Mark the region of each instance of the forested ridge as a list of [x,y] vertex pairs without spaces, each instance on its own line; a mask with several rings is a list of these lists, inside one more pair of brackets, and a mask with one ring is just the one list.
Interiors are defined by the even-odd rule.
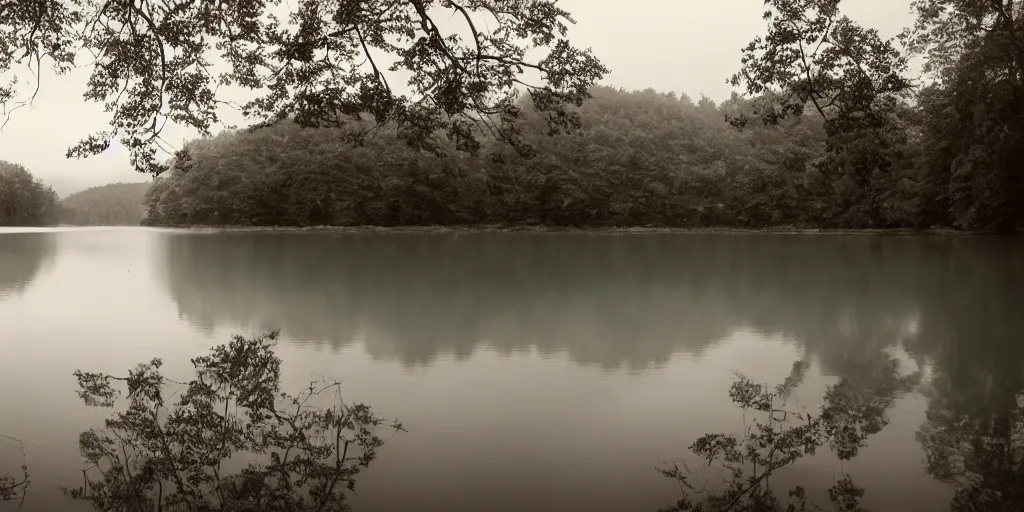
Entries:
[[[923,0],[911,4],[918,20],[896,38],[886,39],[840,13],[838,0],[766,0],[764,16],[768,30],[742,50],[740,70],[729,81],[742,92],[719,104],[703,97],[699,102],[653,91],[631,92],[591,86],[588,100],[568,110],[579,126],[567,132],[551,126],[551,116],[529,107],[544,99],[528,96],[517,98],[516,144],[508,145],[502,130],[466,143],[449,129],[447,144],[427,150],[401,143],[405,132],[358,120],[340,128],[300,130],[311,125],[297,117],[262,132],[228,133],[190,143],[168,166],[175,172],[159,181],[147,197],[147,223],[157,225],[503,225],[700,227],[943,228],[1008,232],[1022,226],[1024,189],[1024,6],[1016,0],[984,1]],[[349,147],[350,133],[365,134],[367,125],[376,130],[362,147]],[[915,56],[924,62],[922,77],[915,77],[908,63]],[[483,113],[479,120],[506,119]]]
[[[280,25],[260,0],[242,12],[225,5],[187,3],[149,13],[149,22],[133,31],[112,31],[82,20],[97,19],[116,24],[136,23],[134,4],[92,12],[97,6],[35,0],[4,7],[0,26],[11,27],[0,43],[24,51],[0,62],[0,71],[45,53],[57,72],[68,72],[76,61],[75,46],[144,48],[137,52],[107,52],[94,66],[85,97],[107,103],[112,129],[89,136],[67,152],[70,158],[101,153],[119,136],[136,169],[158,177],[145,199],[145,224],[165,226],[457,225],[724,228],[934,228],[1010,232],[1024,226],[1024,4],[1019,0],[919,0],[910,4],[917,21],[890,40],[842,14],[839,0],[765,0],[765,31],[740,52],[738,71],[729,81],[737,91],[723,102],[596,85],[609,71],[590,51],[574,47],[566,37],[572,17],[550,0],[537,0],[524,10],[518,0],[493,0],[465,5],[449,2],[341,2],[335,17],[315,9],[297,9],[290,24]],[[251,127],[212,135],[220,102],[205,53],[217,50],[231,69],[218,79],[264,94],[240,107]],[[196,128],[203,135],[162,160],[156,156],[167,119]],[[408,95],[396,92],[370,54],[373,47],[397,59],[388,70],[410,72]],[[428,7],[465,19],[473,37],[441,34]],[[493,20],[498,28],[481,34],[469,11]],[[16,89],[0,87],[0,104],[12,104]],[[539,61],[524,60],[526,50],[548,50]],[[540,72],[540,83],[529,83],[523,69]],[[41,19],[31,7],[46,4]]]
[[[472,154],[448,150],[440,155],[423,153],[402,144],[384,127],[358,147],[346,142],[339,129],[307,129],[288,122],[254,132],[233,131],[190,142],[170,173],[157,178],[146,198],[146,224],[168,226],[211,225],[257,226],[368,225],[393,226],[430,225],[532,225],[581,227],[766,228],[950,228],[985,230],[998,228],[1000,215],[1021,217],[1005,204],[991,204],[977,193],[992,176],[988,167],[961,170],[955,179],[943,175],[950,162],[938,162],[936,130],[947,123],[939,118],[929,121],[929,112],[902,104],[887,135],[895,147],[889,170],[873,169],[862,183],[843,174],[825,145],[828,138],[821,115],[809,110],[771,126],[752,122],[741,130],[728,123],[725,117],[756,116],[757,102],[735,95],[717,105],[706,96],[695,102],[685,95],[596,87],[580,109],[581,129],[548,137],[543,120],[529,116],[522,122],[523,136],[536,153],[527,158],[495,142]],[[1008,195],[1016,192],[1006,189],[991,192]],[[853,144],[873,144],[870,138]]]
[[341,142],[336,129],[304,129],[290,122],[252,133],[232,132],[188,144],[188,159],[176,163],[170,175],[158,178],[147,196],[147,223],[159,225],[470,225],[485,224],[571,226],[674,226],[814,224],[814,218],[798,204],[804,165],[819,154],[823,136],[819,118],[796,119],[779,128],[737,131],[723,121],[722,110],[746,105],[738,98],[719,107],[706,97],[698,102],[652,91],[628,92],[599,86],[581,109],[582,127],[573,133],[547,137],[541,119],[527,118],[523,124],[523,136],[537,153],[527,158],[497,143],[472,154],[450,151],[439,155],[425,154],[401,145],[386,128],[359,147]]
[[70,195],[60,201],[60,220],[62,224],[77,225],[139,225],[145,214],[143,199],[150,186],[149,181],[139,183],[118,183],[94,187]]

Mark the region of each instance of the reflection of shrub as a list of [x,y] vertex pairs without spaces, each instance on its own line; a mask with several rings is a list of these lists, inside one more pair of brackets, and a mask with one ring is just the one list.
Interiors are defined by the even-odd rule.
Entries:
[[[111,407],[122,393],[111,385],[113,380],[126,382],[128,407],[105,421],[105,429],[82,432],[80,439],[82,454],[90,464],[82,487],[64,490],[73,498],[89,501],[98,510],[205,510],[336,511],[349,510],[345,492],[354,488],[356,475],[376,457],[376,450],[386,441],[377,435],[379,428],[402,430],[400,423],[387,423],[363,404],[346,404],[340,400],[338,382],[315,382],[295,396],[279,392],[280,360],[272,352],[277,332],[249,340],[236,335],[229,344],[213,348],[209,355],[192,359],[197,376],[189,383],[177,383],[161,375],[161,359],[138,365],[126,378],[76,371],[81,397],[89,405]],[[336,393],[333,406],[326,408],[313,407],[312,400],[329,392]],[[253,461],[235,473],[224,467],[230,459],[242,457]],[[168,395],[167,385],[178,385],[184,388]]]
[[[806,491],[800,486],[789,492],[786,508],[769,485],[772,474],[827,444],[841,460],[855,457],[869,435],[877,433],[888,423],[885,414],[900,393],[908,391],[918,382],[919,374],[900,376],[897,361],[886,355],[868,362],[873,371],[870,383],[864,386],[856,385],[845,379],[827,389],[823,404],[817,414],[787,408],[786,399],[803,379],[808,367],[805,361],[797,361],[786,380],[774,388],[755,383],[742,374],[730,387],[730,399],[746,413],[753,412],[754,419],[741,435],[716,433],[706,434],[692,444],[689,449],[710,467],[716,465],[726,470],[728,480],[722,489],[709,490],[706,485],[698,488],[689,481],[694,473],[686,462],[674,464],[671,468],[659,469],[662,474],[677,481],[685,496],[665,512],[788,511],[821,510],[807,502]],[[862,511],[858,503],[865,491],[855,486],[847,474],[827,492],[837,510],[844,512]]]
[[[24,499],[26,493],[30,483],[24,448],[20,440],[10,437],[0,435],[0,441],[5,441],[17,444],[22,456],[22,464],[20,468],[21,476],[17,477],[0,473],[0,501],[6,501],[16,499]],[[4,470],[8,469],[5,466]]]

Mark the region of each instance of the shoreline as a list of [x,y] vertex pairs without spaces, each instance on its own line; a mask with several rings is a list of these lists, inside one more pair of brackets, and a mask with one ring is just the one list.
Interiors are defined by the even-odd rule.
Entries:
[[496,233],[519,234],[582,234],[586,235],[675,234],[795,235],[894,236],[984,236],[1015,237],[1023,232],[1003,234],[993,232],[960,230],[945,228],[919,229],[900,228],[880,229],[836,229],[783,227],[761,228],[727,228],[715,227],[693,228],[645,227],[566,227],[535,225],[471,225],[449,226],[440,225],[422,226],[253,226],[148,226],[114,225],[90,226],[59,225],[55,226],[21,227],[0,227],[0,233],[26,233],[39,231],[145,229],[168,231],[207,233],[245,232],[292,233],[339,233],[356,234],[385,233],[453,234]]
[[198,225],[181,227],[152,227],[158,229],[206,232],[298,232],[321,233],[497,233],[540,234],[718,234],[825,235],[915,236],[973,236],[996,235],[993,233],[947,229],[926,229],[920,230],[903,228],[881,229],[833,229],[811,228],[672,228],[648,227],[562,227],[531,225],[509,226],[500,225],[430,226],[310,226],[304,227],[282,226],[207,226]]

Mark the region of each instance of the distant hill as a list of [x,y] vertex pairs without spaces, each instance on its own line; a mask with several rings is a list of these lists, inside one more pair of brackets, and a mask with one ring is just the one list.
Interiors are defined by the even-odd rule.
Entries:
[[146,182],[141,183],[119,183],[90,188],[67,197],[60,202],[62,223],[73,225],[139,225],[145,214],[143,199],[152,183]]

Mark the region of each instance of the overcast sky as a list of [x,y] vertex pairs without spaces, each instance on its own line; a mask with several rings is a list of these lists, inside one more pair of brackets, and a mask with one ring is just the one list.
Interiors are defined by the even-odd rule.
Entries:
[[[578,23],[570,31],[571,40],[578,46],[590,48],[612,70],[603,83],[628,89],[652,88],[665,92],[685,93],[695,100],[705,93],[717,102],[727,98],[732,89],[724,82],[739,67],[740,49],[766,28],[761,16],[764,0],[562,0],[558,4],[573,14]],[[89,187],[119,181],[141,181],[148,178],[131,170],[126,152],[116,145],[102,155],[83,160],[69,160],[64,157],[66,149],[88,134],[107,128],[108,118],[99,104],[86,102],[82,97],[89,69],[82,69],[64,77],[44,74],[41,90],[33,106],[17,110],[0,136],[0,159],[21,163],[40,179],[54,187],[61,196]],[[877,28],[883,37],[892,37],[914,20],[909,13],[909,0],[844,0],[842,6],[843,12],[868,27]],[[194,131],[174,128],[165,134],[165,139],[179,147],[183,139],[192,138]]]

